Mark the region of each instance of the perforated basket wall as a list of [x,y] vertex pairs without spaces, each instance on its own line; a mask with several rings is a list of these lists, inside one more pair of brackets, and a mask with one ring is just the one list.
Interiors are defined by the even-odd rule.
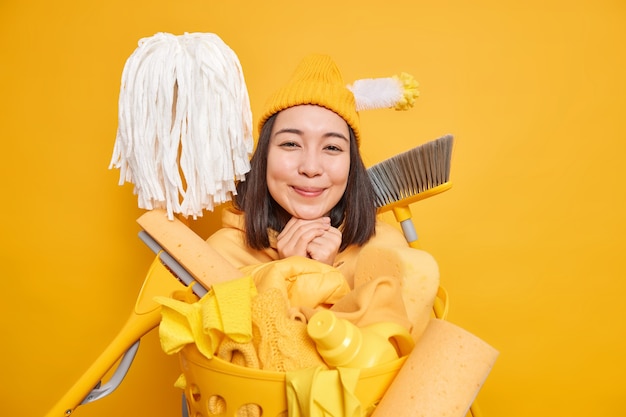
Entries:
[[[271,372],[238,366],[216,358],[210,360],[205,357],[192,345],[188,345],[179,354],[180,365],[187,381],[185,392],[189,417],[253,417],[257,416],[270,417],[287,416],[287,406],[285,380],[285,373]],[[370,411],[381,398],[406,359],[402,358],[393,362],[362,370],[355,392],[364,409]]]

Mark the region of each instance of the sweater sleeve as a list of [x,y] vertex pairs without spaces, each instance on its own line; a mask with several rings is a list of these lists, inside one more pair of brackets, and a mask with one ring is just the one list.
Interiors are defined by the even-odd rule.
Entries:
[[249,248],[245,242],[245,235],[243,229],[243,217],[242,213],[231,208],[225,208],[222,213],[222,227],[209,237],[207,241],[216,251],[235,267],[239,269],[243,267],[276,260],[277,256],[271,247],[266,250],[257,250]]

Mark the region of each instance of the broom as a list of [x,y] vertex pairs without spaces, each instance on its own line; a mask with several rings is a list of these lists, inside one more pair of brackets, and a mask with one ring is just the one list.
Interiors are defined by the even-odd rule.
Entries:
[[[453,141],[452,135],[447,135],[381,162],[369,168],[368,173],[374,187],[376,203],[379,214],[393,209],[396,219],[401,225],[404,234],[411,247],[419,247],[417,234],[411,219],[410,204],[445,191],[451,187],[449,180],[450,163]],[[392,108],[396,110],[407,110],[412,107],[419,94],[417,81],[410,74],[402,73],[397,76],[357,80],[347,87],[353,92],[357,111],[381,108]]]
[[[400,224],[406,239],[411,247],[419,248],[417,233],[411,219],[410,204],[445,191],[452,186],[449,180],[450,166],[453,138],[450,134],[383,161],[369,168],[368,173],[375,191],[375,202],[379,214],[393,210],[396,219]],[[354,94],[357,111],[381,108],[392,108],[396,110],[407,110],[413,107],[415,100],[419,95],[417,82],[410,74],[402,73],[398,76],[357,80],[348,87]],[[441,286],[434,307],[435,317],[444,318],[447,314],[447,294]]]
[[409,205],[416,202],[448,190],[452,185],[449,179],[450,173],[450,163],[453,145],[453,136],[446,135],[438,139],[434,140],[392,157],[368,168],[368,173],[373,184],[376,198],[375,202],[380,214],[392,210],[396,219],[400,224],[410,247],[419,248],[418,237],[411,216]]
[[[368,173],[373,184],[376,197],[375,201],[379,213],[384,213],[392,209],[396,219],[401,225],[404,234],[411,247],[419,248],[418,237],[411,216],[409,205],[448,190],[453,186],[450,180],[450,164],[453,145],[453,135],[446,135],[435,140],[431,141],[385,160],[368,168]],[[447,314],[447,303],[447,294],[444,288],[440,286],[437,296],[441,301],[433,306],[436,318],[444,318]],[[475,401],[468,410],[468,416],[475,417],[483,416]]]

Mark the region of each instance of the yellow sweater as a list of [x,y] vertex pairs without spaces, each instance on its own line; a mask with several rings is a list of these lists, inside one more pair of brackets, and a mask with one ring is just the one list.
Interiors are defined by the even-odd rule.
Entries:
[[[263,250],[255,250],[246,246],[245,241],[243,213],[232,208],[225,208],[222,215],[222,223],[223,227],[207,239],[208,243],[228,261],[237,268],[278,260],[278,252],[276,246],[276,239],[277,233],[273,231],[270,234],[270,247]],[[385,247],[407,247],[408,245],[401,231],[379,219],[376,228],[376,233],[366,245],[360,247],[353,245],[338,254],[333,266],[341,271],[350,285],[353,284],[356,262],[359,253],[367,245],[381,245]]]

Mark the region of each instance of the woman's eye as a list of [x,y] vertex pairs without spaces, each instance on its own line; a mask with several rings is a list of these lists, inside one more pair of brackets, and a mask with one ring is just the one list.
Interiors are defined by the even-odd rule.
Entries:
[[325,149],[334,152],[340,152],[343,150],[339,147],[334,145],[329,145],[325,147]]
[[280,144],[281,147],[284,147],[289,148],[296,147],[299,145],[296,142],[288,141]]

